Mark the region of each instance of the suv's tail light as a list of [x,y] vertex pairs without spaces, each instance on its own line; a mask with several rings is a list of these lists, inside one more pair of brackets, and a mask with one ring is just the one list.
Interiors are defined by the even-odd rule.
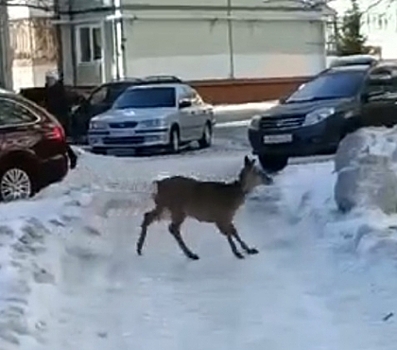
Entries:
[[56,141],[62,142],[66,141],[65,133],[63,127],[59,125],[51,125],[51,129],[46,133],[46,137],[49,139]]

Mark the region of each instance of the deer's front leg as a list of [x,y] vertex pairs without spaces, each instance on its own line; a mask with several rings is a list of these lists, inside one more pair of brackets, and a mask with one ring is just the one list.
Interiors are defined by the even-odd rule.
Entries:
[[231,224],[231,228],[230,229],[232,233],[232,236],[238,241],[242,248],[243,249],[247,252],[247,254],[253,255],[254,254],[258,254],[259,252],[256,248],[250,247],[243,241],[239,235],[237,230],[233,224]]
[[232,251],[235,256],[240,259],[243,259],[244,257],[238,250],[232,238],[233,234],[233,232],[231,229],[230,224],[226,225],[227,224],[218,223],[216,224],[221,233],[222,233],[226,236]]

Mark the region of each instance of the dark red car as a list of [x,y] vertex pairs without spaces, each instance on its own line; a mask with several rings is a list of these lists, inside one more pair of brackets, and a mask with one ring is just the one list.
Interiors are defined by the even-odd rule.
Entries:
[[28,198],[47,186],[63,179],[69,171],[69,154],[70,149],[66,142],[64,130],[59,122],[43,108],[15,93],[0,89],[0,201],[7,201]]

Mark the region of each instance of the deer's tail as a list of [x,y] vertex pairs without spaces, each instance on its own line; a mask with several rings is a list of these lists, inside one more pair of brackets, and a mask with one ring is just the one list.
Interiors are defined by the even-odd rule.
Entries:
[[151,197],[155,202],[158,194],[158,186],[160,181],[159,180],[155,180],[152,182],[151,191]]

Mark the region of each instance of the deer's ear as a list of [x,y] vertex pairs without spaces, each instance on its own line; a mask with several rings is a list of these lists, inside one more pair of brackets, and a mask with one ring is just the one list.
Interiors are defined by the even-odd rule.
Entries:
[[244,161],[244,166],[247,167],[251,165],[251,162],[248,156],[245,156]]

